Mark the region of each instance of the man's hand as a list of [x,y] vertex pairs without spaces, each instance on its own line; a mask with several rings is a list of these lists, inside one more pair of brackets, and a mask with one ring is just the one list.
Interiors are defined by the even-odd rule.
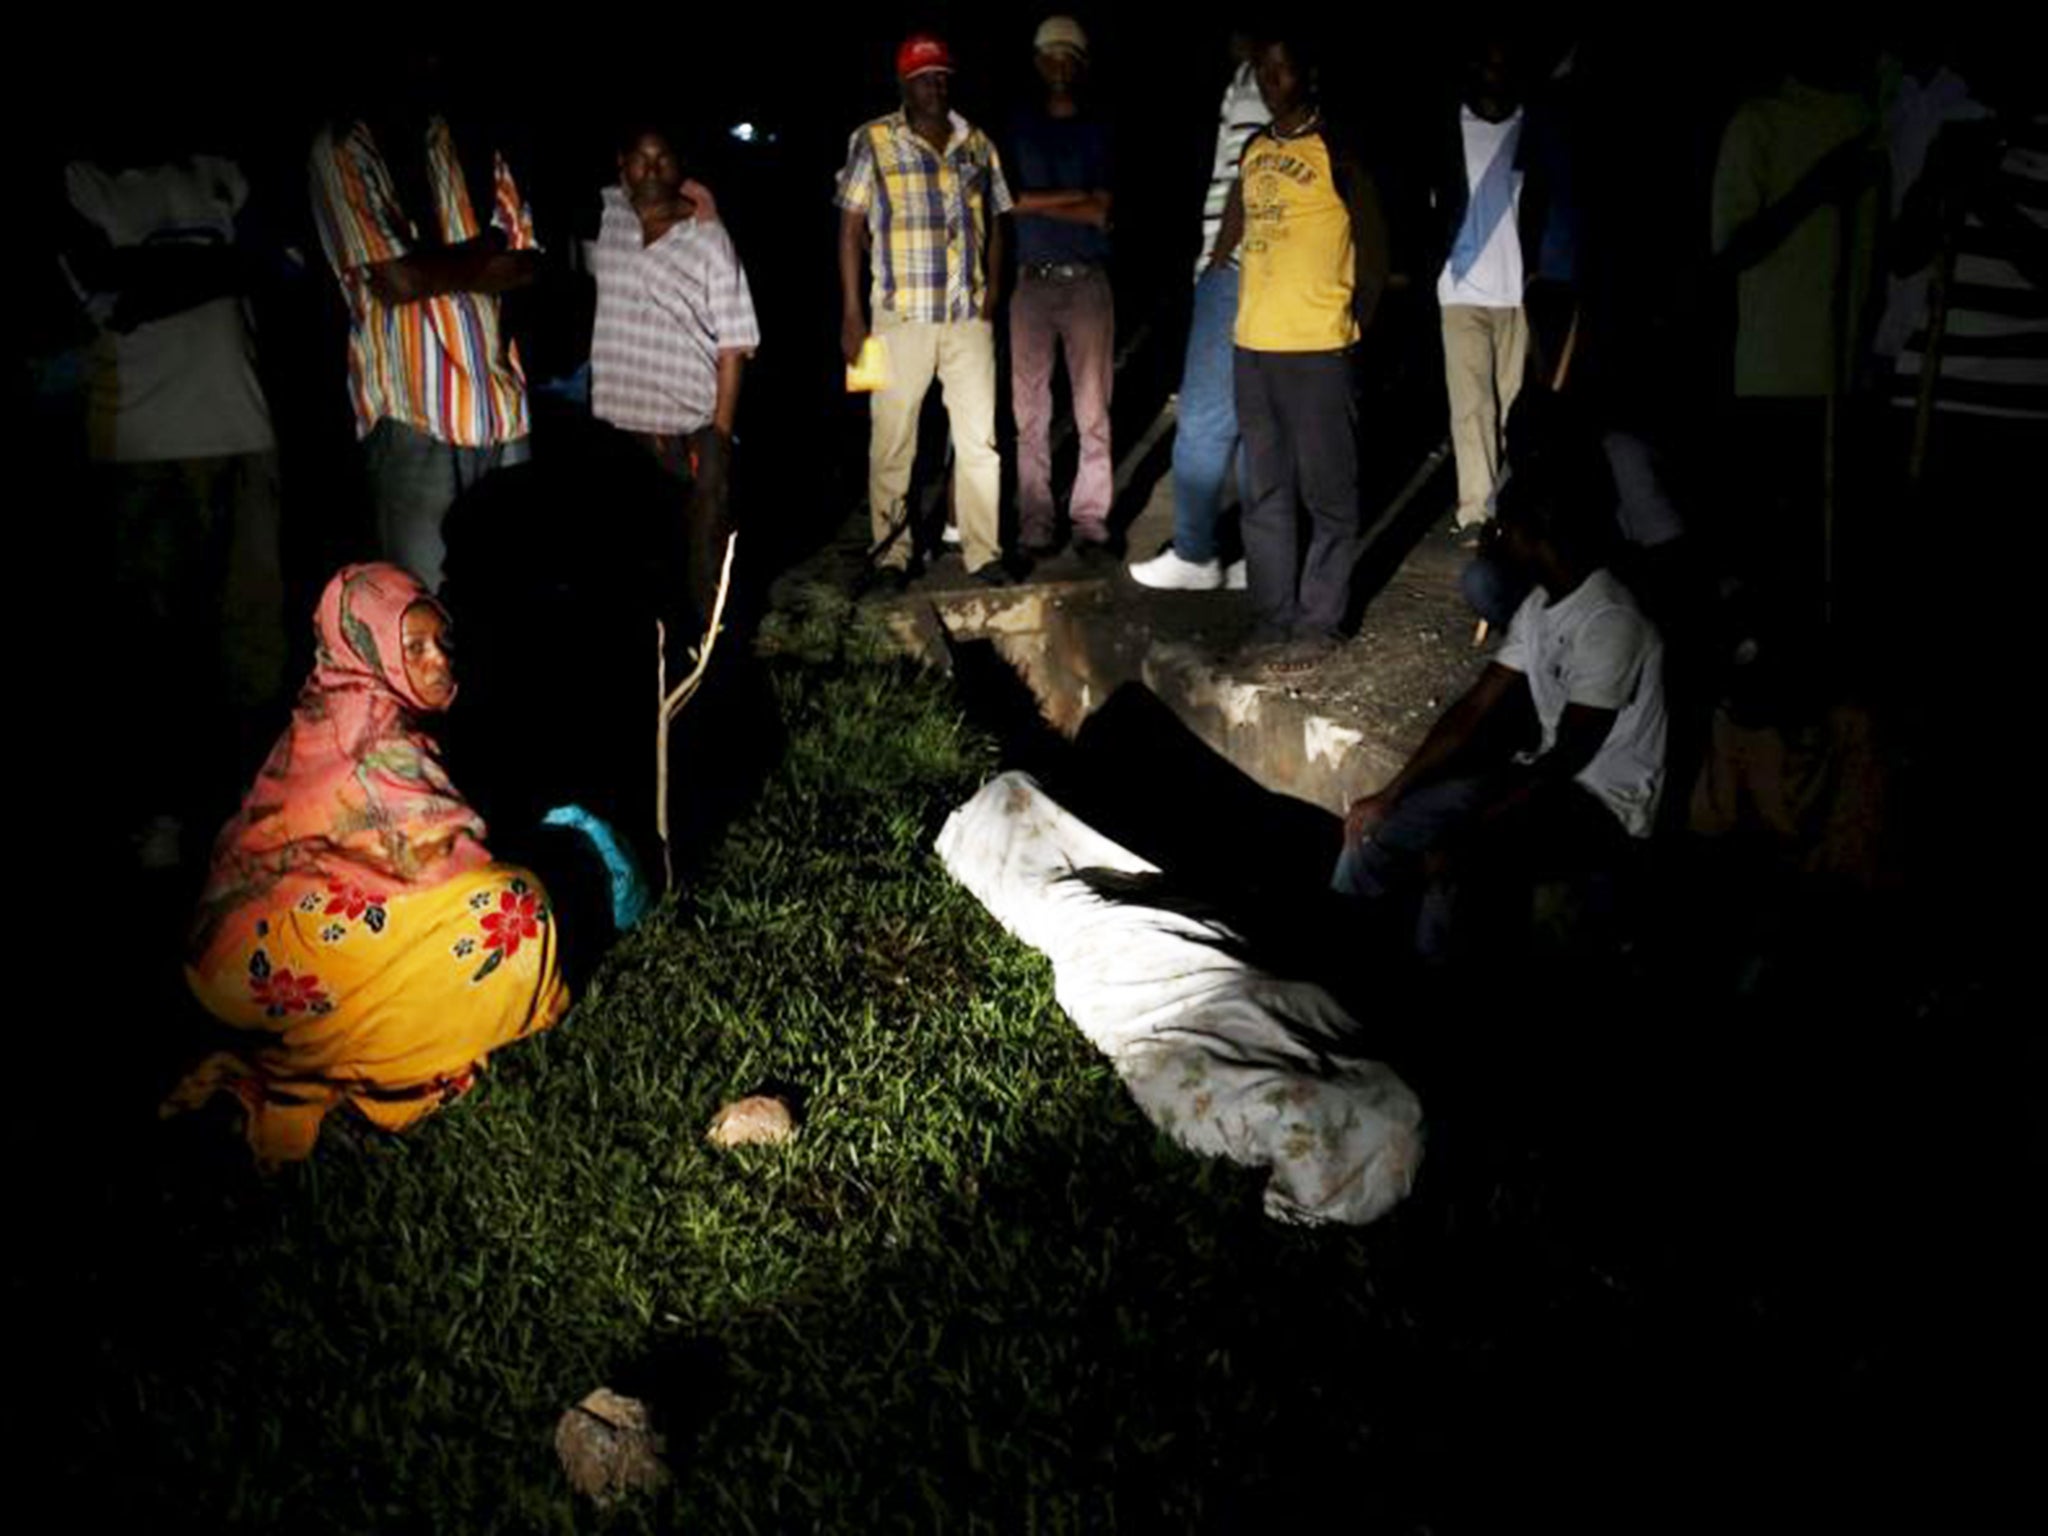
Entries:
[[366,269],[367,284],[372,295],[385,306],[394,306],[415,301],[424,296],[423,286],[417,281],[417,268],[401,259],[376,263]]
[[396,305],[454,293],[500,294],[528,286],[540,277],[540,256],[536,250],[508,251],[501,233],[494,229],[456,245],[419,251],[361,268],[370,293],[385,305]]
[[700,223],[713,224],[719,222],[719,215],[714,196],[708,187],[693,179],[687,179],[681,184],[680,193],[682,201],[691,211],[694,218]]
[[693,221],[703,224],[718,223],[718,211],[714,196],[701,182],[685,180],[674,197],[664,202],[635,206],[641,222],[644,243],[652,244],[679,224]]
[[1359,799],[1352,804],[1345,819],[1345,841],[1347,846],[1354,846],[1362,843],[1391,815],[1395,802],[1391,792],[1384,791]]
[[107,323],[111,331],[126,334],[146,323],[188,310],[224,296],[247,292],[257,285],[252,259],[237,247],[217,244],[144,246],[111,253],[102,263],[106,285],[118,293]]
[[731,443],[729,435],[714,425],[709,425],[692,434],[690,439],[694,464],[694,477],[701,491],[722,495],[730,467]]
[[856,365],[869,333],[865,320],[858,311],[849,311],[843,316],[841,338],[842,350],[846,363],[850,366]]

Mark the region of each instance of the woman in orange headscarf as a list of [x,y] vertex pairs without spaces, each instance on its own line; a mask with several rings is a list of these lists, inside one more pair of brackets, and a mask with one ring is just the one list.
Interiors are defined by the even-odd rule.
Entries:
[[247,1049],[210,1056],[173,1092],[164,1112],[193,1108],[217,1091],[231,1091],[246,1109],[248,1142],[266,1164],[308,1156],[326,1112],[344,1101],[385,1130],[403,1130],[466,1090],[492,1049],[555,1024],[568,1005],[548,897],[530,872],[491,862],[483,824],[451,784],[420,721],[449,707],[456,689],[445,646],[446,613],[415,577],[394,565],[347,566],[330,581],[316,612],[316,662],[290,723],[218,843],[188,949],[188,980],[211,1014],[253,1037]]

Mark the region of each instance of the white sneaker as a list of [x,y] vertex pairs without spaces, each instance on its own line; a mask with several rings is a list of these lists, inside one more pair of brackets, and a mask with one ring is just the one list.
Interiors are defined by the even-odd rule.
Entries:
[[1214,559],[1204,562],[1187,561],[1170,546],[1152,559],[1132,563],[1127,567],[1133,580],[1149,588],[1164,590],[1216,590],[1223,586],[1224,578],[1220,563]]
[[1224,578],[1224,586],[1226,590],[1239,591],[1246,590],[1248,585],[1248,574],[1247,563],[1243,558],[1230,563],[1225,569]]

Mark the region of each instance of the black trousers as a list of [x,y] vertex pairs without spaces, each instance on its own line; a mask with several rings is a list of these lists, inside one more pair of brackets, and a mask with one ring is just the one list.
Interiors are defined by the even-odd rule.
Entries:
[[[1334,638],[1349,608],[1351,578],[1364,546],[1359,506],[1356,409],[1346,352],[1292,353],[1259,352],[1238,348],[1234,358],[1236,407],[1249,482],[1244,499],[1243,528],[1249,597],[1261,637]],[[1310,522],[1306,557],[1301,555],[1300,514],[1305,507]]]

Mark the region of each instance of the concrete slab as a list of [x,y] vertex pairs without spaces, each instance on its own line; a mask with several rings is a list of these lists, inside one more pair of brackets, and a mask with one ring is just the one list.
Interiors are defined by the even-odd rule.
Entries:
[[[1312,674],[1282,683],[1262,679],[1232,659],[1251,624],[1242,592],[1174,593],[1151,591],[1132,582],[1119,561],[1087,560],[1070,551],[1043,562],[1018,586],[989,590],[967,577],[955,555],[944,556],[908,594],[873,604],[907,651],[944,665],[944,638],[988,640],[1029,685],[1049,723],[1069,735],[1122,684],[1141,681],[1216,750],[1262,785],[1337,812],[1392,776],[1443,707],[1477,677],[1488,652],[1473,645],[1474,622],[1456,587],[1464,559],[1445,522],[1428,528],[1409,551],[1370,550],[1365,564],[1383,569],[1398,555],[1391,577],[1368,605],[1356,636]],[[792,603],[803,586],[849,587],[861,568],[865,515],[850,520],[842,541],[781,578],[771,603]],[[1171,537],[1170,481],[1162,479],[1127,534],[1132,551],[1147,556]]]

